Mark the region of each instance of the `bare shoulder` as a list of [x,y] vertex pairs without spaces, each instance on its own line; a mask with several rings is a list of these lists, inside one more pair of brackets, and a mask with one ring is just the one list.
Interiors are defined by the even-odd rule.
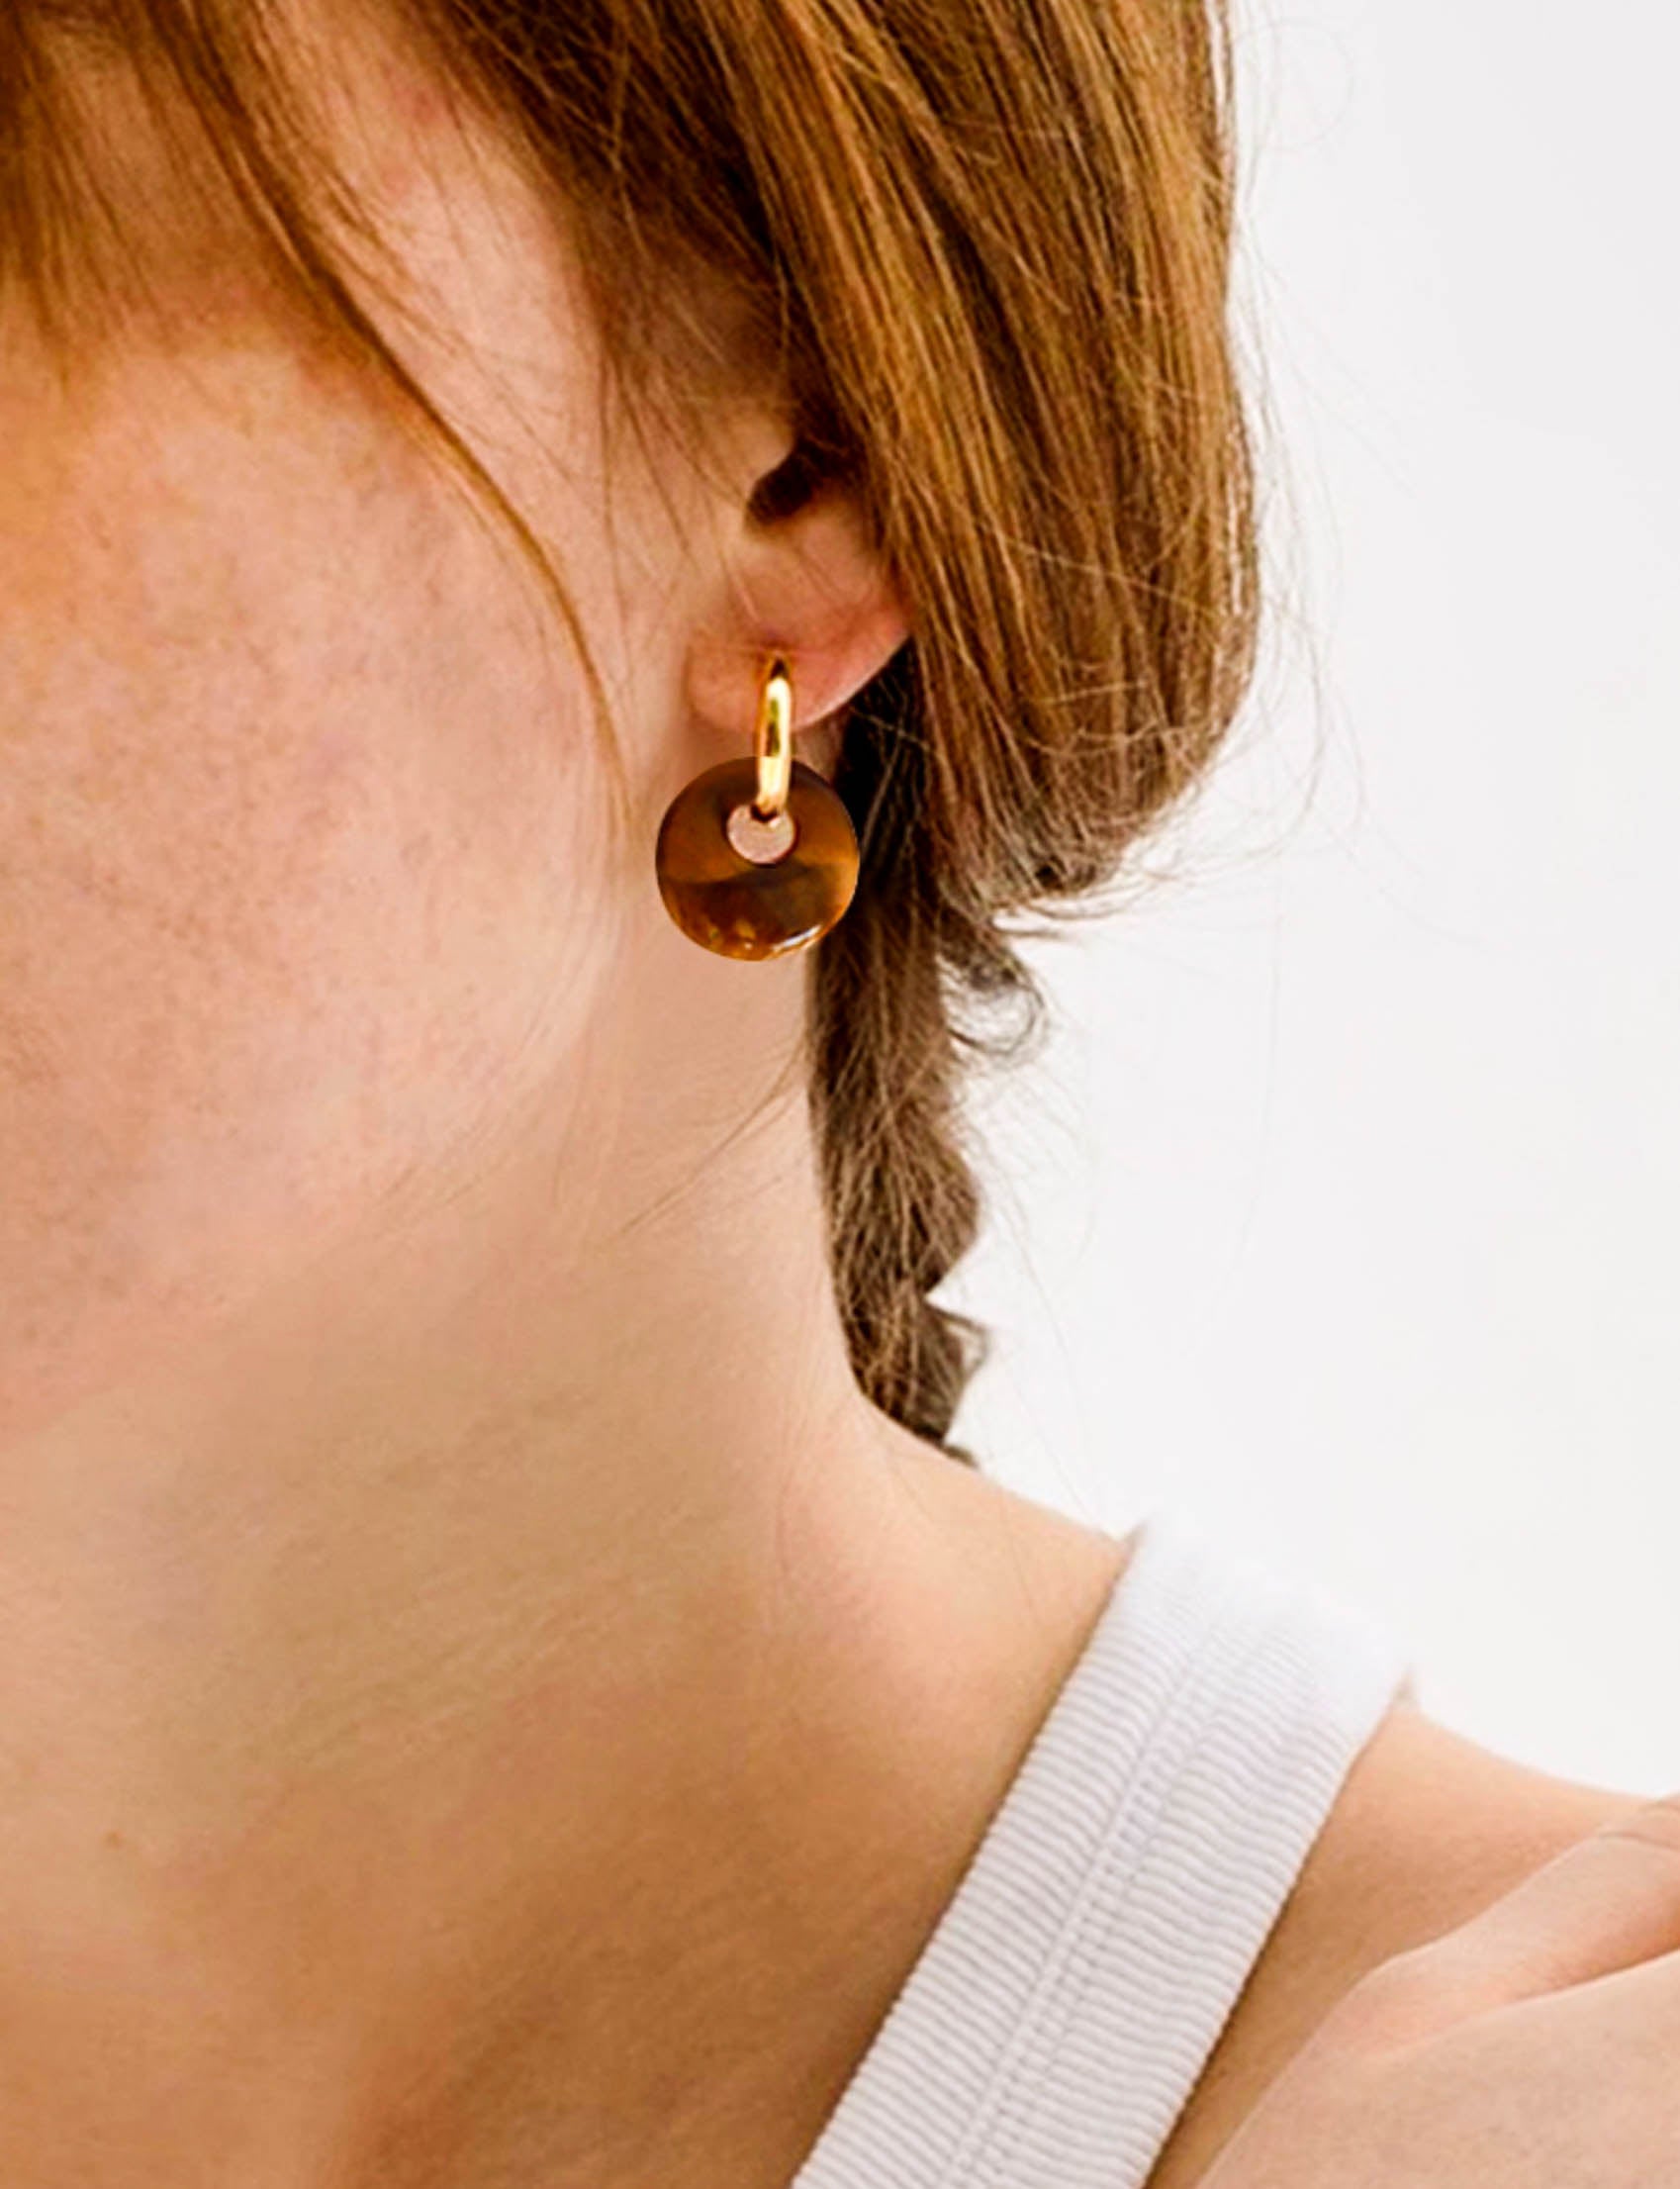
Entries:
[[1639,1806],[1637,1799],[1553,1778],[1491,1754],[1402,1702],[1391,1710],[1355,1763],[1228,2026],[1151,2179],[1150,2189],[1191,2189],[1224,2142],[1332,2006],[1374,1964],[1453,1928],[1600,1824]]

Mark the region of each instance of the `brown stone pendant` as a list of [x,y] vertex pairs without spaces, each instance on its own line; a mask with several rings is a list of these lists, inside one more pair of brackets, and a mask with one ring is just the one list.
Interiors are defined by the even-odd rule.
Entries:
[[759,783],[758,762],[750,756],[717,764],[692,780],[669,805],[658,832],[655,859],[660,894],[675,923],[697,943],[719,954],[748,960],[785,955],[814,942],[837,922],[851,902],[859,873],[859,847],[847,808],[823,777],[802,762],[792,760],[785,808],[768,820],[753,810]]

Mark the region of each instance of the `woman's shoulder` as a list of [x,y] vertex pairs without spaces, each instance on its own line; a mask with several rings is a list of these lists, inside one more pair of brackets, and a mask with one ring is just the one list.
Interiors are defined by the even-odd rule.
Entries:
[[1561,1780],[1503,1759],[1443,1727],[1405,1700],[1392,1706],[1354,1764],[1150,2183],[1150,2189],[1190,2189],[1232,2132],[1333,2005],[1372,1966],[1455,1927],[1597,1826],[1639,1805],[1635,1798]]

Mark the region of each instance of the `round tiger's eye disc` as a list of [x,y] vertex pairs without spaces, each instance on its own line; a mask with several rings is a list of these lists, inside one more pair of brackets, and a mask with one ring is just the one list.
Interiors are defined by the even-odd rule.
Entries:
[[662,819],[654,861],[661,896],[675,923],[697,943],[721,955],[758,960],[794,951],[818,939],[842,916],[855,893],[860,849],[847,808],[828,783],[804,762],[793,760],[787,807],[794,831],[792,846],[782,857],[767,862],[745,858],[730,840],[730,814],[757,795],[757,765],[751,756],[722,762],[696,777],[673,801]]

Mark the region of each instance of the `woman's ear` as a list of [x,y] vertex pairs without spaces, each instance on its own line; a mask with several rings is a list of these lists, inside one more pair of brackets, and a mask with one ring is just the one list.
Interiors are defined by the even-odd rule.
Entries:
[[726,758],[750,747],[768,657],[779,651],[788,662],[792,691],[795,757],[831,773],[839,724],[825,722],[873,679],[911,634],[910,617],[899,584],[873,541],[866,508],[852,484],[802,473],[797,448],[771,472],[758,474],[723,537],[714,604],[697,624],[691,641],[686,696],[691,713]]

